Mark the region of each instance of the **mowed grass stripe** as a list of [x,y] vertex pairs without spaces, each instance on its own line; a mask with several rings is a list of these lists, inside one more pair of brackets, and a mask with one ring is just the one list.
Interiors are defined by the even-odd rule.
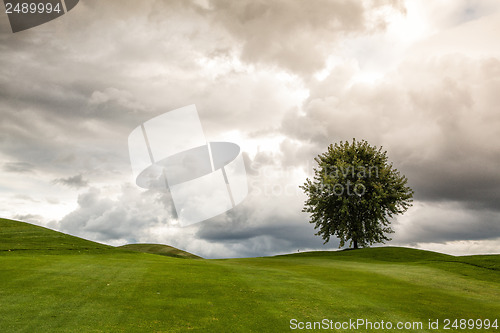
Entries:
[[[498,276],[496,282],[485,283],[473,279],[459,278],[456,274],[447,272],[437,268],[422,267],[418,265],[373,264],[354,262],[315,260],[313,262],[301,259],[290,263],[292,257],[285,259],[246,259],[247,265],[254,267],[261,265],[278,267],[289,272],[289,276],[307,277],[311,281],[315,281],[317,285],[303,286],[309,293],[318,287],[318,281],[324,284],[318,289],[323,293],[323,299],[328,299],[332,302],[326,307],[330,313],[325,313],[309,304],[310,313],[304,313],[306,318],[318,320],[325,317],[341,321],[347,318],[366,318],[370,320],[385,320],[426,321],[432,318],[448,318],[459,315],[463,316],[481,318],[488,314],[491,316],[500,311],[499,283]],[[314,304],[322,304],[315,299]],[[298,286],[295,290],[304,290]]]
[[[16,328],[26,332],[41,331],[119,331],[121,326],[124,331],[164,330],[181,332],[187,329],[199,329],[210,327],[221,330],[230,326],[237,330],[250,329],[253,325],[257,331],[262,327],[254,318],[262,318],[272,325],[264,309],[239,274],[234,274],[232,269],[197,260],[171,259],[152,255],[132,254],[108,255],[104,254],[97,256],[43,256],[42,260],[24,257],[1,258],[5,270],[0,271],[0,280],[9,281],[2,289],[1,299],[2,307],[2,318],[10,318]],[[5,322],[0,322],[0,330],[7,333],[12,327],[4,326]],[[25,267],[22,278],[16,273],[19,266]]]

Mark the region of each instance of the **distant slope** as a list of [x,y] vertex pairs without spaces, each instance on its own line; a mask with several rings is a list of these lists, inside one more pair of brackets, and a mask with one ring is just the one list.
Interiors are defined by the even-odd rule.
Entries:
[[0,251],[39,251],[43,252],[74,251],[97,251],[114,249],[113,247],[66,234],[42,227],[23,222],[4,219],[0,219]]
[[282,257],[286,256],[295,257],[302,257],[326,259],[330,257],[333,259],[342,260],[348,260],[353,259],[357,260],[396,262],[407,262],[431,260],[449,260],[455,257],[453,256],[430,251],[401,247],[391,247],[386,247],[363,248],[356,250],[319,251],[304,252],[277,256],[275,257]]
[[171,246],[159,244],[126,244],[117,248],[133,251],[160,255],[174,257],[179,258],[202,259],[201,257],[195,255],[185,251],[176,248]]
[[130,244],[118,247],[114,247],[83,239],[29,223],[5,219],[0,219],[0,251],[36,251],[40,253],[55,253],[67,251],[92,252],[119,250],[124,250],[147,253],[179,258],[202,259],[201,257],[195,255],[167,245],[155,244]]
[[302,258],[306,259],[326,259],[346,261],[369,262],[412,263],[418,263],[422,264],[429,263],[436,264],[451,263],[460,263],[466,265],[493,270],[500,271],[500,254],[489,255],[455,256],[429,251],[417,249],[401,247],[388,247],[382,247],[366,248],[355,250],[325,251],[314,251],[274,256],[273,258],[287,258],[297,260]]

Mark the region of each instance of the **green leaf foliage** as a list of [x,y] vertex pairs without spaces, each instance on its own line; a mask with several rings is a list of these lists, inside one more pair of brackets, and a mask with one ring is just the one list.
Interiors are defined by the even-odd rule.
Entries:
[[340,248],[348,242],[350,247],[354,242],[354,248],[367,246],[376,243],[383,243],[391,239],[386,235],[394,232],[390,226],[390,219],[395,215],[404,213],[412,204],[413,190],[407,186],[407,178],[399,173],[388,160],[386,151],[370,145],[365,141],[356,141],[354,138],[352,142],[345,141],[329,146],[327,152],[317,156],[315,160],[318,165],[314,170],[314,179],[307,179],[301,187],[308,197],[304,206],[303,211],[311,214],[310,223],[315,223],[316,235],[320,235],[326,244],[332,235],[340,239]]

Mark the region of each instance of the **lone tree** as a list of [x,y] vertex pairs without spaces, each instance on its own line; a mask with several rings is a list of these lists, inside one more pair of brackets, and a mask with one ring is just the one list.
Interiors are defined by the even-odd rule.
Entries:
[[332,235],[340,239],[340,247],[344,246],[347,241],[356,249],[360,246],[365,246],[390,240],[386,234],[395,232],[390,228],[390,220],[394,215],[404,213],[411,205],[413,194],[413,190],[407,186],[407,178],[399,173],[392,165],[388,163],[387,152],[369,145],[365,140],[357,141],[353,139],[352,143],[344,142],[329,146],[327,152],[319,155],[314,159],[318,165],[314,170],[314,180],[307,179],[301,187],[308,197],[302,211],[312,214],[310,223],[315,223],[315,229],[320,229],[315,235],[321,235],[326,244]]

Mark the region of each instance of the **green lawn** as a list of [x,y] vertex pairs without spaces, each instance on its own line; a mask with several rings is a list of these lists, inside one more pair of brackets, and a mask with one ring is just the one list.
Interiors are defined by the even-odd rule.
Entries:
[[[396,332],[440,332],[457,331],[443,329],[443,319],[500,319],[500,255],[457,257],[405,248],[377,248],[336,252],[314,252],[263,258],[215,260],[176,258],[115,248],[69,236],[25,223],[0,220],[0,332],[184,332],[188,331],[219,332],[290,332],[290,320],[313,322],[325,319],[341,322],[360,319],[376,322],[423,322],[423,330],[392,330]],[[428,319],[440,320],[440,330],[428,330]],[[384,332],[361,328],[357,330],[330,330],[336,332]],[[500,328],[487,330],[457,330],[464,332],[500,332]]]

